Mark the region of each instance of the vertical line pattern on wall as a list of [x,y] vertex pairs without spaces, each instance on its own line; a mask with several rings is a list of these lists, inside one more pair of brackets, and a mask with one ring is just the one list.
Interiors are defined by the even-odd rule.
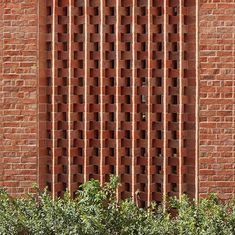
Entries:
[[88,15],[87,11],[88,11],[87,1],[85,0],[84,1],[84,8],[85,26],[85,38],[84,42],[85,56],[85,64],[84,68],[85,72],[84,80],[85,90],[85,104],[84,123],[85,124],[84,131],[84,181],[86,181],[88,180],[87,173],[87,167],[88,163],[87,154],[87,127],[88,123],[87,118],[87,107],[88,103],[87,98],[88,98],[87,93],[87,89],[88,89],[87,85],[88,75],[88,64],[87,66],[88,60],[88,49],[87,45],[88,37],[88,20],[87,15]]
[[184,0],[179,0],[179,197],[181,197],[182,191],[182,151],[183,145],[182,147],[182,142],[183,134],[182,136],[183,128],[182,124],[183,108],[183,21],[182,4]]
[[201,1],[197,0],[196,1],[196,33],[195,31],[196,39],[196,53],[195,51],[196,57],[196,81],[196,87],[195,110],[195,197],[196,201],[198,201],[199,193],[199,78],[200,80],[199,73],[199,2]]
[[[116,174],[119,178],[120,173],[119,172],[120,168],[119,149],[119,0],[115,0],[117,1],[116,10],[116,77],[115,81],[116,89],[116,121],[115,119],[116,123]],[[119,191],[117,187],[117,199],[119,199]]]
[[164,105],[163,112],[163,134],[164,132],[163,141],[164,141],[163,146],[163,195],[165,196],[167,192],[167,75],[167,67],[168,63],[167,56],[167,15],[167,1],[164,1],[164,44],[164,74],[163,78],[164,82],[163,88],[164,86],[164,96],[163,101]]
[[56,148],[55,137],[55,68],[56,70],[55,64],[56,40],[55,34],[56,30],[55,28],[56,20],[56,0],[53,0],[52,8],[52,18],[53,16],[52,23],[52,194],[53,200],[55,197],[55,146]]
[[71,98],[72,94],[71,89],[72,83],[71,78],[72,80],[72,0],[69,0],[69,7],[68,5],[69,11],[69,51],[69,56],[68,61],[69,59],[68,83],[69,87],[68,96],[68,187],[70,193],[71,191],[71,137],[72,139],[71,132],[72,132],[71,127]]
[[148,184],[147,189],[148,187],[147,194],[147,203],[148,207],[150,205],[151,195],[151,168],[150,170],[151,164],[151,122],[151,16],[150,12],[151,8],[151,2],[152,1],[148,0],[148,8],[147,12],[148,16],[148,47],[147,45],[148,51],[148,58],[147,62],[148,76],[148,116],[148,132],[147,136],[148,140],[148,144],[147,148],[148,154],[147,153],[148,159],[148,164],[147,168],[148,176],[147,178],[148,182],[147,181]]
[[103,18],[103,0],[100,0],[100,17],[101,21],[100,26],[100,178],[101,186],[103,183],[103,178],[104,180],[103,171],[104,164],[103,157],[103,140],[103,123],[104,125],[103,118],[103,100],[104,96],[103,91],[104,91],[103,82],[103,23],[104,25]]
[[134,201],[135,199],[135,74],[135,52],[135,27],[136,23],[135,14],[135,0],[133,0],[132,5],[132,196]]
[[[81,183],[92,178],[99,179],[102,185],[107,179],[110,173],[118,175],[123,185],[117,190],[118,198],[132,197],[135,202],[142,206],[149,205],[151,200],[160,201],[163,195],[179,196],[186,190],[194,193],[193,173],[184,175],[193,165],[194,138],[196,138],[195,161],[195,198],[198,194],[198,159],[199,155],[198,138],[199,125],[198,114],[199,79],[198,66],[198,4],[196,8],[196,64],[188,51],[187,40],[192,38],[192,31],[187,28],[191,21],[187,13],[188,9],[183,0],[169,1],[114,0],[106,1],[102,0],[80,1],[68,0],[67,4],[62,1],[53,0],[47,2],[47,32],[49,36],[46,40],[47,46],[47,76],[48,82],[45,93],[47,97],[42,101],[46,103],[46,111],[49,117],[46,122],[48,145],[43,150],[48,149],[47,162],[44,170],[46,184],[51,185],[53,198],[61,195],[67,186],[73,194]],[[186,65],[187,60],[196,65],[196,86],[193,79],[195,71]],[[195,109],[187,100],[192,100],[191,90],[196,92]],[[192,126],[192,110],[195,111],[195,126]],[[194,44],[189,42],[189,48],[194,48]]]

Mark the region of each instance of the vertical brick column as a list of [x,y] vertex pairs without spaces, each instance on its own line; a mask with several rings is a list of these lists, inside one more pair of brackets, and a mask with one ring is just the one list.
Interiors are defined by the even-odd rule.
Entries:
[[87,126],[87,150],[86,154],[87,162],[87,179],[93,178],[99,180],[101,179],[101,164],[100,166],[102,152],[101,147],[101,133],[102,129],[101,116],[102,118],[101,109],[101,101],[102,97],[101,88],[101,83],[102,85],[100,74],[101,76],[101,38],[100,29],[101,31],[100,23],[101,19],[100,2],[99,0],[92,0],[87,2],[87,62]]
[[163,138],[164,118],[163,96],[164,92],[164,44],[164,30],[163,32],[164,24],[164,0],[160,0],[158,1],[153,1],[150,10],[150,40],[150,45],[151,43],[149,54],[150,52],[150,80],[149,78],[150,96],[151,112],[149,113],[150,117],[150,153],[151,180],[149,183],[151,184],[150,191],[151,194],[150,199],[155,201],[160,202],[162,198],[163,188],[163,158],[164,148],[163,150],[164,142]]
[[193,1],[184,1],[184,7],[182,7],[182,12],[184,16],[182,16],[182,71],[182,115],[182,156],[181,154],[182,166],[181,172],[182,176],[182,193],[187,193],[191,197],[195,197],[195,170],[196,164],[195,158],[197,157],[196,148],[195,132],[196,124],[196,117],[195,108],[197,104],[196,95],[196,53],[196,44],[197,46],[196,37],[196,17],[197,1],[195,0]]
[[0,149],[0,186],[6,187],[11,194],[16,195],[29,191],[33,182],[37,182],[37,94],[38,72],[38,9],[37,1],[30,1],[26,0],[16,1],[17,0],[7,1],[4,0],[0,2],[0,88]]
[[201,1],[200,8],[200,23],[199,27],[200,35],[199,40],[200,62],[200,90],[199,137],[200,141],[199,170],[199,195],[203,196],[210,192],[218,192],[220,197],[225,199],[234,197],[235,179],[235,170],[234,166],[235,160],[235,114],[234,112],[235,108],[234,104],[235,100],[234,92],[235,78],[235,72],[234,68],[235,62],[235,50],[234,46],[235,28],[235,1],[228,1],[207,0]]
[[[115,72],[116,84],[115,100],[116,106],[116,110],[115,119],[116,123],[115,138],[116,143],[115,144],[115,154],[116,168],[115,170],[116,174],[119,178],[120,180],[120,165],[121,161],[120,154],[121,153],[120,148],[120,144],[119,121],[120,113],[119,115],[120,109],[120,104],[119,100],[120,92],[119,86],[120,82],[119,81],[120,77],[119,62],[120,54],[119,50],[120,46],[119,47],[120,35],[120,18],[121,18],[119,13],[120,11],[120,0],[116,0],[116,9],[115,7],[116,23],[115,25],[116,29],[115,34],[116,46],[115,50],[116,56],[115,54],[116,64]],[[120,195],[120,190],[118,187],[117,192],[117,198],[119,201]]]
[[165,50],[166,56],[165,65],[166,74],[164,88],[164,97],[165,95],[164,106],[166,111],[165,122],[165,153],[164,157],[167,165],[165,169],[166,178],[165,193],[171,196],[178,196],[180,191],[180,179],[181,173],[180,169],[181,149],[181,145],[179,139],[181,132],[181,120],[180,103],[181,81],[182,83],[181,68],[182,70],[181,64],[182,58],[180,57],[181,53],[182,38],[180,34],[180,30],[182,26],[180,11],[184,6],[184,1],[181,2],[177,0],[171,1],[167,4],[165,9],[166,19],[166,28],[163,30],[166,35],[166,41]]
[[[135,96],[135,115],[136,113],[135,122],[135,140],[136,138],[135,147],[135,162],[136,166],[135,170],[136,184],[136,189],[139,194],[137,195],[138,203],[143,207],[148,200],[148,169],[149,165],[148,150],[148,140],[150,138],[148,129],[150,121],[149,104],[148,94],[149,90],[150,82],[148,65],[149,54],[148,50],[149,46],[148,29],[149,22],[148,17],[148,1],[136,1],[135,5],[136,7],[136,25],[135,34],[136,40],[135,49],[136,53],[135,58],[135,87],[136,91]],[[146,113],[146,118],[142,120],[142,113]]]
[[132,170],[132,160],[131,158],[132,154],[131,150],[132,146],[132,117],[133,119],[132,110],[132,101],[131,97],[132,93],[132,78],[131,80],[132,72],[131,68],[132,66],[132,36],[131,32],[132,12],[132,0],[124,1],[119,0],[119,6],[118,10],[119,14],[119,24],[118,33],[117,37],[119,38],[118,48],[119,48],[118,56],[119,60],[118,65],[119,71],[119,75],[115,78],[119,80],[117,84],[118,95],[118,99],[119,115],[117,120],[118,130],[119,145],[117,151],[119,152],[118,156],[120,165],[119,170],[120,179],[122,183],[122,187],[120,187],[120,194],[121,198],[131,197]]
[[85,166],[86,168],[85,160],[85,156],[86,150],[85,146],[86,132],[86,127],[85,123],[86,115],[86,111],[85,107],[86,103],[86,71],[86,61],[84,60],[86,51],[85,36],[86,31],[85,18],[85,10],[84,1],[77,1],[71,0],[70,4],[71,12],[70,18],[71,20],[71,43],[71,69],[71,95],[70,102],[71,110],[70,119],[71,131],[70,138],[71,138],[70,142],[71,176],[71,192],[75,193],[78,188],[80,184],[84,182]]
[[116,157],[118,153],[118,143],[116,147],[116,137],[118,114],[117,108],[118,100],[118,82],[116,78],[115,80],[116,74],[118,78],[116,67],[118,67],[117,57],[117,48],[115,47],[118,28],[116,20],[118,3],[114,0],[110,1],[103,1],[103,19],[102,17],[103,26],[102,30],[103,34],[103,60],[102,71],[103,77],[102,82],[103,88],[102,106],[103,104],[103,135],[102,133],[103,141],[102,157],[103,167],[103,182],[109,180],[109,174],[116,174],[117,167],[115,167],[116,163]]
[[51,150],[52,137],[51,130],[49,133],[48,126],[48,121],[51,117],[47,111],[48,107],[48,101],[49,97],[47,95],[51,94],[51,88],[47,88],[51,86],[51,77],[48,72],[47,66],[46,51],[52,50],[51,38],[48,34],[49,26],[52,22],[48,20],[49,9],[51,11],[48,5],[46,6],[41,4],[39,7],[39,14],[40,18],[39,25],[39,53],[38,51],[39,57],[39,73],[38,92],[39,90],[38,99],[38,119],[39,135],[39,139],[38,154],[40,157],[38,161],[38,176],[39,174],[38,181],[39,187],[44,188],[47,184],[48,180],[47,179],[48,174],[51,170],[51,167],[49,163],[49,159],[48,155]]

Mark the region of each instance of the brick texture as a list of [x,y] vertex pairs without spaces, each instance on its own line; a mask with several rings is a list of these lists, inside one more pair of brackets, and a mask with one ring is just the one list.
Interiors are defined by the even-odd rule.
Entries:
[[235,98],[234,94],[235,86],[234,68],[235,62],[234,44],[235,28],[235,4],[234,0],[202,0],[200,6],[200,25],[199,29],[200,33],[200,87],[200,124],[199,137],[200,141],[199,174],[199,190],[201,197],[210,192],[214,192],[219,193],[220,197],[224,199],[234,197],[235,181],[235,131],[234,124],[235,118],[234,107]]
[[37,10],[37,0],[14,0],[6,1],[4,0],[0,2],[0,96],[0,162],[1,166],[0,173],[0,186],[5,186],[12,195],[17,195],[29,191],[33,182],[37,182],[37,53],[37,30],[38,19]]
[[[195,197],[195,174],[197,154],[199,158],[199,195],[204,196],[210,192],[216,192],[224,199],[234,197],[235,191],[235,94],[234,67],[235,5],[234,0],[112,0],[108,1],[92,0],[86,1],[64,0],[0,0],[0,186],[6,187],[11,194],[16,196],[31,190],[32,182],[38,182],[41,187],[48,186],[54,196],[62,195],[67,186],[73,194],[83,181],[93,178],[105,181],[110,173],[119,175],[123,183],[118,193],[120,197],[136,197],[143,206],[151,200],[160,201],[163,193],[178,196],[185,192]],[[199,1],[199,96],[195,98],[196,90],[196,28],[195,5]],[[199,101],[199,142],[199,152],[195,154],[195,103]]]
[[108,179],[110,174],[118,175],[122,183],[118,193],[121,198],[131,197],[138,199],[139,204],[144,206],[152,200],[160,201],[163,194],[178,196],[185,192],[193,197],[195,193],[195,50],[195,1],[184,1],[176,0],[170,1],[156,0],[152,1],[138,0],[116,0],[104,1],[100,0],[80,1],[49,1],[41,5],[42,26],[40,30],[41,39],[40,50],[44,63],[41,68],[45,71],[40,78],[40,183],[41,187],[47,185],[53,196],[60,196],[67,187],[74,194],[81,183],[91,178],[98,179],[102,183]]

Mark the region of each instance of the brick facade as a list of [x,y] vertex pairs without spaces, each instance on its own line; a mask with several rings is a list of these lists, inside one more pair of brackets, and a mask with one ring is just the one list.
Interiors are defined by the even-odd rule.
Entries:
[[37,182],[42,187],[48,186],[54,196],[60,195],[67,186],[74,193],[81,182],[94,177],[104,182],[110,173],[118,174],[123,184],[119,191],[119,196],[123,198],[131,196],[135,197],[135,192],[140,191],[138,198],[142,204],[151,200],[160,201],[163,193],[177,196],[185,192],[192,196],[203,196],[210,192],[218,192],[222,198],[234,197],[235,175],[235,87],[234,76],[235,54],[234,49],[235,23],[235,4],[233,0],[199,0],[175,0],[169,1],[157,0],[73,1],[1,0],[0,5],[0,177],[0,186],[6,187],[14,196],[29,191],[33,182]]
[[37,106],[38,62],[38,10],[37,1],[28,0],[22,1],[15,0],[7,1],[0,1],[0,88],[1,90],[0,97],[0,186],[6,187],[10,193],[16,195],[24,193],[30,190],[33,182],[37,181],[37,161],[38,157],[37,150],[38,125]]
[[199,41],[200,45],[199,49],[200,57],[200,120],[199,118],[200,132],[199,138],[200,144],[200,160],[199,168],[200,182],[199,187],[201,196],[211,192],[218,192],[222,198],[234,197],[235,181],[235,69],[235,3],[233,0],[207,1],[201,1],[200,8],[200,26],[199,24],[200,36]]

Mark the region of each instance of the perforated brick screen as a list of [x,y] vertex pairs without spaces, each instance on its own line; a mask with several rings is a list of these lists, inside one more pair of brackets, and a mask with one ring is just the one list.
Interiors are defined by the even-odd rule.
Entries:
[[45,45],[43,53],[46,71],[40,79],[41,102],[40,135],[40,178],[41,186],[48,186],[54,196],[60,196],[67,187],[74,193],[81,183],[92,178],[100,180],[102,184],[108,180],[110,174],[119,175],[122,184],[118,193],[119,198],[133,197],[143,206],[151,200],[160,201],[163,194],[178,195],[185,192],[194,197],[195,191],[195,63],[195,1],[177,0],[92,0],[86,1],[76,0],[48,0],[41,8],[45,25],[41,24],[44,32],[40,42]]

